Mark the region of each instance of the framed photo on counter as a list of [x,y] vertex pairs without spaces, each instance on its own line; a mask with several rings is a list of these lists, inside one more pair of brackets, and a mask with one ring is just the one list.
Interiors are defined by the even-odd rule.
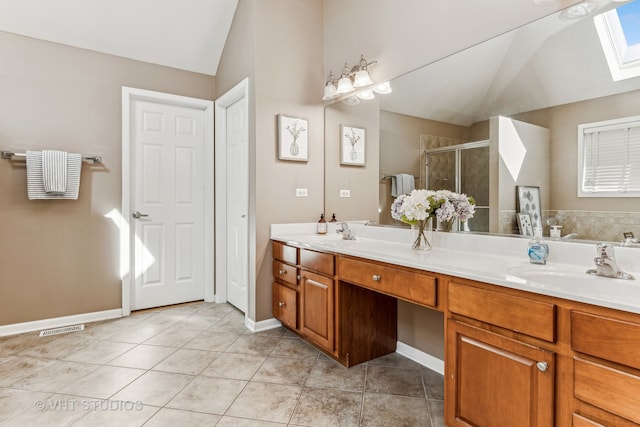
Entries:
[[520,234],[524,236],[532,236],[534,235],[530,217],[530,215],[526,213],[516,213],[517,222]]
[[524,213],[529,214],[531,225],[534,231],[538,227],[543,228],[540,201],[540,188],[536,186],[516,186],[516,207],[517,213]]

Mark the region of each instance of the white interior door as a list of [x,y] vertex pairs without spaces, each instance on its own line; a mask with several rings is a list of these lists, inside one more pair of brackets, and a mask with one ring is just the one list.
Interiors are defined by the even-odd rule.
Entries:
[[205,112],[200,109],[142,100],[133,100],[131,106],[131,151],[132,185],[131,210],[133,267],[131,272],[135,274],[131,305],[133,310],[204,299],[205,263],[204,257],[205,179]]
[[248,178],[248,144],[246,106],[246,98],[241,98],[226,108],[226,157],[227,171],[226,188],[227,202],[226,206],[227,230],[227,262],[226,267],[227,275],[227,301],[246,313],[248,297]]

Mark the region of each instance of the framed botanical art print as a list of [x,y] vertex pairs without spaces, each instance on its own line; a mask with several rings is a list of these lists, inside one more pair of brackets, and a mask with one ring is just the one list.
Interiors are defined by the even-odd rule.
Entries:
[[530,217],[529,213],[516,213],[517,222],[520,234],[524,236],[532,236],[534,235]]
[[278,157],[280,160],[299,161],[308,161],[308,120],[302,118],[278,114]]
[[341,125],[341,160],[340,164],[346,165],[365,166],[366,133],[365,128],[355,127],[356,126]]
[[529,214],[531,221],[531,225],[534,231],[539,227],[542,228],[542,219],[540,201],[540,189],[536,186],[516,186],[516,209],[518,213],[524,213]]

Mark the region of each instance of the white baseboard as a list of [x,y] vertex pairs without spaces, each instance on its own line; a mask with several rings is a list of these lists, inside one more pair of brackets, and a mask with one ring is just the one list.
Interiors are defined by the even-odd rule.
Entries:
[[0,326],[0,337],[42,330],[73,325],[77,324],[94,322],[122,317],[122,309],[114,309],[97,312],[93,312],[61,317],[19,323]]
[[401,355],[410,359],[434,371],[444,375],[444,361],[441,360],[429,354],[408,345],[399,341],[397,343],[396,352]]
[[281,322],[274,318],[269,319],[257,322],[256,322],[251,319],[247,318],[245,324],[247,328],[253,332],[260,332],[268,330],[277,328],[282,326]]

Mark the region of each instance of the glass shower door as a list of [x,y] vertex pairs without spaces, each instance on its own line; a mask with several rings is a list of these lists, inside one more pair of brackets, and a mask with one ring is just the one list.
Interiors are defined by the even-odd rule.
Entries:
[[473,218],[464,223],[458,225],[458,229],[468,231],[489,232],[489,150],[488,141],[481,142],[467,143],[434,149],[426,151],[426,163],[427,189],[434,190],[446,190],[464,193],[475,198],[476,204],[476,212]]

